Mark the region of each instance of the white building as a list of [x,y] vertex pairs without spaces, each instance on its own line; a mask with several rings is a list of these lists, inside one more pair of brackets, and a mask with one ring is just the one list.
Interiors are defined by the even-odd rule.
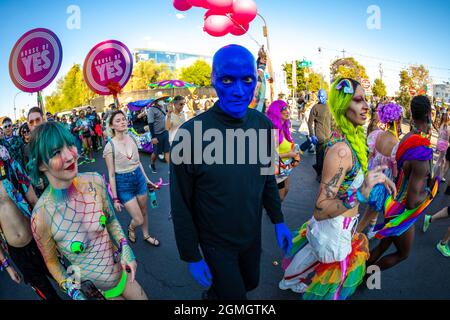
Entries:
[[444,99],[445,102],[450,102],[450,82],[445,82],[447,83],[433,85],[433,97],[436,99]]

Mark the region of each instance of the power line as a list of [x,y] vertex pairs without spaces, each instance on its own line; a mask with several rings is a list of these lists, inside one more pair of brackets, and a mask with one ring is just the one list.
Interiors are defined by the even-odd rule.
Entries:
[[[363,57],[376,60],[381,61],[399,64],[406,66],[413,66],[417,64],[408,62],[409,63],[396,60],[392,59],[384,58],[373,56],[358,53],[354,52],[345,51],[323,47],[320,48],[330,51],[333,51],[341,53],[342,52],[346,52],[351,55]],[[445,67],[428,66],[426,67],[430,69],[441,70],[450,71],[450,67]]]

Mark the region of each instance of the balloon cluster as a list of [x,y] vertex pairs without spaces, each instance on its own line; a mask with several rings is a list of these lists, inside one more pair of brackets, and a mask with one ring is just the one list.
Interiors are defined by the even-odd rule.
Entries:
[[256,3],[252,0],[173,0],[173,4],[176,9],[180,11],[185,11],[190,10],[193,6],[207,9],[204,18],[204,31],[210,35],[216,37],[226,36],[229,33],[236,36],[244,35],[249,29],[250,23],[256,18],[257,12],[257,8]]

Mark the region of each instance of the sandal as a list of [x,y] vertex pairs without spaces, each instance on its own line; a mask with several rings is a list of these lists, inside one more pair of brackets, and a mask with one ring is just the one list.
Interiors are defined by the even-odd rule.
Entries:
[[136,244],[136,237],[135,230],[131,229],[131,224],[128,228],[128,237],[130,242],[134,244],[135,242]]
[[160,242],[156,238],[152,237],[150,235],[146,237],[145,236],[144,241],[145,241],[149,243],[150,244],[155,247],[159,247],[160,246]]

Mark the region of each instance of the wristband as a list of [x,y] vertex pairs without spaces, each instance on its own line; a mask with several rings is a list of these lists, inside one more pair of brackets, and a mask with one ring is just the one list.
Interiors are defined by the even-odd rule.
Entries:
[[119,248],[120,246],[119,251],[121,252],[123,248],[123,246],[128,245],[129,245],[128,241],[126,239],[122,238],[119,242]]
[[360,189],[357,189],[356,192],[357,200],[361,203],[368,203],[368,199],[365,198],[360,191]]
[[120,203],[120,200],[117,198],[113,198],[113,202],[116,203]]
[[4,270],[10,266],[10,262],[9,259],[5,259],[1,264],[0,268],[2,272]]

